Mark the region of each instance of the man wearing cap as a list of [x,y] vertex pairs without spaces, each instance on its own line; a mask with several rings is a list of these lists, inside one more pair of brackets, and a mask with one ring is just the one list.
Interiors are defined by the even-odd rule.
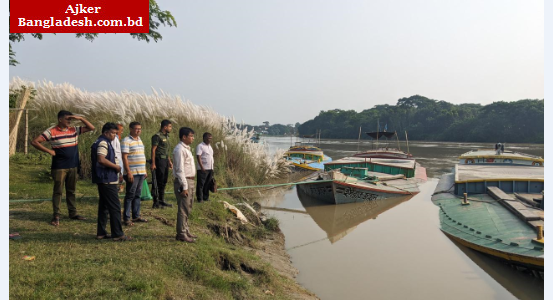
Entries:
[[[37,149],[52,155],[51,173],[54,183],[52,200],[53,208],[53,218],[50,225],[58,226],[61,213],[60,208],[63,189],[65,184],[66,196],[66,200],[70,218],[77,220],[86,220],[83,216],[78,215],[75,203],[75,195],[77,179],[77,170],[79,163],[78,140],[79,135],[96,129],[92,124],[83,117],[74,115],[70,111],[61,110],[58,114],[58,124],[46,130],[39,136],[34,139],[31,144]],[[77,120],[82,122],[86,126],[71,126],[71,120]],[[52,147],[52,151],[41,144],[48,141]]]
[[157,193],[153,193],[153,204],[152,208],[157,208],[172,207],[172,204],[166,203],[164,199],[165,189],[168,179],[169,169],[174,168],[169,154],[169,134],[172,130],[172,125],[170,120],[163,120],[161,123],[160,130],[152,136],[151,141],[152,147],[151,152],[151,172],[155,175],[152,181],[152,185],[153,187],[157,186]]

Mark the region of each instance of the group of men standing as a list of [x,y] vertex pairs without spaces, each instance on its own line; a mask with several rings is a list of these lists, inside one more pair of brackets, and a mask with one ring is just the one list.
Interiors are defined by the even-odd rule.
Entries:
[[[147,179],[145,149],[141,139],[142,125],[138,122],[131,122],[129,126],[130,134],[119,141],[122,134],[122,125],[109,122],[103,125],[101,134],[91,147],[91,160],[92,182],[97,184],[99,196],[97,231],[97,240],[111,238],[116,241],[127,241],[133,239],[123,233],[122,225],[131,226],[136,222],[147,222],[148,220],[141,217],[140,207],[143,182]],[[198,202],[209,201],[209,187],[213,179],[214,158],[211,145],[212,135],[207,132],[203,134],[203,142],[196,147],[197,162],[196,167],[190,147],[194,140],[194,130],[185,126],[179,129],[179,142],[173,150],[173,161],[169,153],[170,149],[169,136],[172,130],[172,123],[168,120],[162,120],[159,131],[152,136],[151,167],[154,208],[173,207],[165,199],[165,188],[168,180],[169,170],[173,168],[174,190],[178,206],[177,217],[176,240],[193,243],[198,236],[191,233],[188,224],[188,217],[192,208],[194,193]],[[52,155],[52,176],[54,180],[53,205],[54,214],[51,225],[59,226],[61,197],[64,184],[70,219],[85,220],[83,216],[78,215],[75,203],[75,193],[79,161],[78,148],[78,135],[95,129],[93,125],[84,118],[63,110],[58,113],[58,124],[48,129],[32,141],[32,145],[37,149]],[[119,187],[124,180],[126,184],[123,212],[123,220],[121,220],[121,206],[118,195]],[[70,126],[71,120],[80,120],[85,126]],[[106,230],[108,215],[112,234],[108,234]],[[46,141],[50,143],[52,151],[41,144]]]

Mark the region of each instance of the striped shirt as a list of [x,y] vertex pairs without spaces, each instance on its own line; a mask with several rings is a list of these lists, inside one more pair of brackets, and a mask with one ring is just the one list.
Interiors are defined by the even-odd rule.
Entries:
[[[128,153],[127,160],[131,174],[136,175],[142,175],[146,174],[146,159],[144,151],[144,146],[140,138],[134,139],[133,137],[129,135],[122,140],[121,145],[121,151],[123,154]],[[125,170],[125,175],[128,172]]]
[[82,127],[78,126],[74,127],[69,127],[64,130],[60,129],[58,126],[54,126],[44,131],[41,136],[45,139],[44,140],[49,142],[56,155],[52,157],[52,162],[51,169],[66,169],[78,167],[79,162],[78,143],[78,137],[82,132]]
[[[106,141],[102,141],[98,144],[97,151],[97,155],[107,156],[108,154],[108,145]],[[119,165],[119,160],[116,154],[115,159],[115,164]],[[118,184],[119,182],[118,180],[113,182],[107,183],[110,184]]]

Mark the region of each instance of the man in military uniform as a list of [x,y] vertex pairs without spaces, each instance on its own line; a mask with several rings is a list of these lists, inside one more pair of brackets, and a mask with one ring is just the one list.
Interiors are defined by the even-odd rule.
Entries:
[[152,185],[157,187],[157,192],[152,195],[154,198],[154,204],[151,208],[156,208],[173,207],[173,205],[165,202],[165,186],[167,183],[167,179],[169,175],[169,169],[173,169],[173,163],[169,154],[169,134],[173,128],[173,126],[169,120],[161,120],[161,126],[158,132],[152,136],[152,162],[151,169],[153,174],[155,171],[155,176],[153,176]]

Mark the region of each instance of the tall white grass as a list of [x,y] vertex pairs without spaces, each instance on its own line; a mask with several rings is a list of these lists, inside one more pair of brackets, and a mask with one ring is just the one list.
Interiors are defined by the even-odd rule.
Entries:
[[[158,124],[164,119],[170,119],[174,124],[175,130],[182,126],[196,126],[208,130],[214,134],[219,133],[224,139],[217,146],[224,156],[228,151],[238,151],[241,157],[239,161],[230,161],[229,163],[244,163],[262,173],[265,179],[278,178],[288,172],[287,163],[282,157],[282,151],[271,155],[265,145],[251,142],[252,131],[238,129],[234,118],[227,117],[216,112],[210,107],[196,105],[189,101],[152,88],[152,94],[124,91],[119,93],[110,91],[102,92],[87,92],[67,83],[55,84],[49,81],[31,82],[15,77],[10,83],[10,89],[16,89],[22,86],[32,87],[37,90],[36,97],[28,104],[28,108],[36,110],[33,113],[44,126],[55,125],[57,112],[62,109],[71,111],[76,114],[82,114],[96,126],[98,131],[105,122],[117,122],[127,125],[131,122],[137,120],[147,121],[152,124]],[[197,132],[197,136],[201,141],[201,135]]]

